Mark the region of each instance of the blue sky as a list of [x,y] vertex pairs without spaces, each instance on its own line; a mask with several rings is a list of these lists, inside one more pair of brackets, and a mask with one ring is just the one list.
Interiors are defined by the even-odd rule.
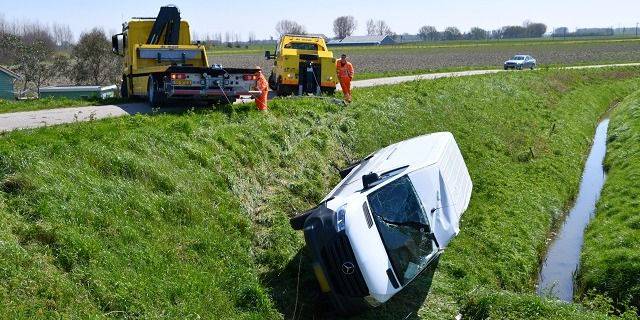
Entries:
[[240,33],[244,40],[251,31],[260,39],[275,35],[274,25],[281,19],[290,19],[305,25],[310,32],[333,35],[331,26],[334,18],[341,15],[353,15],[359,23],[358,34],[365,33],[367,18],[384,19],[396,33],[416,33],[421,25],[433,25],[440,29],[450,26],[457,26],[464,31],[474,26],[491,29],[510,24],[521,24],[525,20],[544,22],[551,28],[562,26],[573,28],[587,26],[635,26],[640,20],[640,0],[537,0],[533,1],[521,0],[459,0],[455,1],[437,0],[411,0],[377,1],[355,0],[346,1],[328,0],[318,0],[321,6],[310,5],[311,1],[275,1],[165,0],[161,1],[151,0],[125,1],[107,0],[94,1],[66,0],[37,1],[33,0],[1,0],[0,13],[7,20],[39,21],[43,23],[67,23],[77,34],[96,26],[115,31],[120,29],[121,23],[131,16],[155,16],[160,6],[173,2],[181,9],[183,17],[191,22],[192,30],[200,34],[232,31]]

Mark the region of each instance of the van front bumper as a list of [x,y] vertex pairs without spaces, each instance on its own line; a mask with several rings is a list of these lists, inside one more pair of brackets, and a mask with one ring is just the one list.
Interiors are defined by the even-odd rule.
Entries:
[[369,296],[369,291],[357,262],[347,235],[344,231],[337,232],[335,225],[335,212],[329,209],[325,205],[321,205],[313,211],[307,219],[304,226],[305,239],[313,260],[312,266],[316,277],[323,292],[330,295],[334,302],[348,304],[350,310],[354,305],[363,306],[370,306],[364,298]]

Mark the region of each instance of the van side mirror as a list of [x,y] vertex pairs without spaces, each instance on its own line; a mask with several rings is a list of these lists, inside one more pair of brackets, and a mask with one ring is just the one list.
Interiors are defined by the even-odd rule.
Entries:
[[270,51],[265,51],[265,56],[266,60],[270,60],[274,57],[272,56]]
[[377,173],[370,173],[368,174],[367,174],[362,177],[363,185],[365,189],[368,189],[378,181],[381,179]]

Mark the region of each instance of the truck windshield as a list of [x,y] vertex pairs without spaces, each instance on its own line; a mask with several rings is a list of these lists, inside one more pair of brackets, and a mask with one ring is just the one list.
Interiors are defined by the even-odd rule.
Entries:
[[287,49],[305,50],[312,51],[316,51],[318,50],[318,46],[316,44],[308,43],[289,43],[284,46]]
[[380,234],[395,272],[403,286],[407,284],[417,276],[428,264],[430,258],[437,249],[433,241],[429,235],[430,231],[428,220],[411,181],[408,176],[403,176],[369,195],[368,201]]

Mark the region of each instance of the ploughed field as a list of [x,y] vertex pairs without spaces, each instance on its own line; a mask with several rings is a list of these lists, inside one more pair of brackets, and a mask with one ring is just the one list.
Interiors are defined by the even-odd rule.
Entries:
[[[388,47],[338,47],[332,48],[336,56],[342,53],[349,55],[359,73],[368,78],[370,74],[380,76],[454,69],[477,68],[500,68],[505,60],[516,54],[530,54],[536,58],[540,66],[585,65],[594,64],[639,62],[640,40],[628,39],[626,40],[600,40],[566,41],[557,40],[535,41],[473,42],[460,42],[449,44],[445,42],[420,46],[411,44]],[[247,54],[239,50],[232,53],[216,52],[214,47],[209,62],[230,66],[252,67],[257,65],[270,72],[273,62],[264,60],[264,52],[257,50],[249,50]]]
[[312,273],[302,234],[291,229],[287,219],[314,206],[340,180],[336,169],[394,142],[433,132],[452,131],[463,153],[475,186],[469,208],[463,217],[460,235],[454,239],[435,269],[420,276],[415,283],[381,307],[361,315],[361,319],[452,319],[461,312],[465,319],[606,319],[600,306],[559,303],[535,296],[535,280],[550,232],[576,194],[584,161],[600,114],[638,88],[640,67],[592,70],[554,70],[535,72],[513,72],[473,77],[445,79],[354,90],[355,101],[346,108],[322,99],[274,99],[267,114],[256,112],[253,104],[187,111],[180,114],[143,115],[0,134],[0,314],[8,318],[105,318],[306,319],[331,315]]

